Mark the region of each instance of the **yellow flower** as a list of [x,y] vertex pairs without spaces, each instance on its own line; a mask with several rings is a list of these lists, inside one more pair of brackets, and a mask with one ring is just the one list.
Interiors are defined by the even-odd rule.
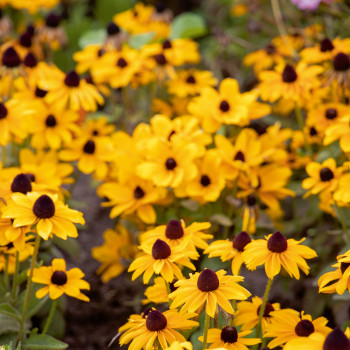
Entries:
[[222,307],[228,313],[233,314],[234,312],[229,300],[244,300],[251,295],[248,291],[236,282],[243,282],[243,277],[239,276],[225,276],[226,271],[222,270],[215,272],[210,269],[206,269],[200,273],[191,274],[189,279],[185,279],[177,281],[174,286],[178,288],[168,296],[174,300],[169,308],[173,309],[183,305],[181,311],[195,312],[203,306],[205,305],[206,312],[210,317],[214,317],[218,306]]
[[[230,326],[226,326],[221,329],[215,328],[209,329],[207,341],[211,344],[209,349],[216,349],[239,350],[248,350],[248,346],[258,344],[262,341],[257,338],[246,338],[244,337],[252,333],[251,329],[248,331],[238,332],[236,328]],[[198,338],[203,343],[203,335]]]
[[94,118],[87,119],[83,127],[84,129],[83,133],[91,138],[96,138],[106,136],[110,136],[115,129],[115,125],[109,122],[106,116],[99,116],[98,119],[92,119]]
[[267,331],[263,336],[267,338],[276,338],[269,342],[268,347],[272,349],[278,346],[282,346],[283,344],[287,344],[292,340],[298,338],[304,339],[308,337],[312,334],[321,334],[325,336],[332,330],[326,326],[328,320],[324,317],[320,317],[314,320],[313,321],[310,315],[305,315],[303,311],[300,313],[291,309],[286,309],[276,312],[272,312],[271,315],[273,317]]
[[249,270],[255,270],[257,266],[265,265],[265,270],[268,277],[270,279],[279,274],[282,266],[283,266],[290,276],[299,279],[300,275],[299,268],[303,270],[305,274],[309,274],[309,267],[304,259],[310,259],[317,256],[316,252],[307,246],[300,245],[305,239],[305,238],[299,241],[292,239],[286,239],[284,235],[279,232],[274,232],[276,233],[265,236],[265,240],[259,239],[252,242],[247,245],[243,253],[243,259]]
[[350,130],[349,126],[350,120],[350,114],[348,114],[338,119],[331,125],[326,129],[325,133],[324,144],[327,145],[337,140],[339,140],[339,144],[344,153],[349,153],[350,151]]
[[82,51],[78,51],[73,54],[73,58],[77,63],[76,68],[76,72],[79,74],[85,73],[85,72],[90,70],[92,66],[94,66],[99,59],[99,58],[103,56],[109,48],[108,46],[103,48],[101,44],[90,44],[85,47]]
[[26,195],[20,193],[16,193],[11,196],[12,202],[3,210],[2,218],[14,219],[13,224],[14,228],[30,225],[36,225],[36,231],[43,239],[47,240],[52,233],[63,239],[67,239],[67,237],[77,237],[78,235],[76,227],[73,223],[85,224],[82,213],[71,209],[58,200],[58,195],[45,194],[41,195],[35,192],[31,192]]
[[74,268],[70,270],[66,271],[66,264],[64,259],[53,259],[52,266],[44,266],[33,270],[32,282],[47,285],[36,292],[36,296],[39,300],[49,293],[50,299],[56,299],[60,297],[64,294],[85,301],[89,301],[89,298],[81,292],[81,289],[88,290],[90,289],[89,283],[83,280],[84,274],[79,268]]
[[188,342],[189,341],[180,343],[178,341],[174,341],[166,350],[192,350],[193,348],[192,343]]
[[[169,301],[168,293],[167,288],[167,283],[164,279],[163,277],[156,277],[154,280],[154,285],[151,286],[146,289],[145,294],[145,295],[147,299],[142,299],[142,304],[154,303],[158,304],[163,303],[168,303]],[[170,283],[171,287],[172,283]]]
[[338,182],[338,186],[333,195],[333,199],[336,201],[338,206],[348,206],[350,203],[350,173],[345,173],[347,174],[344,174],[340,177]]
[[136,254],[137,248],[131,235],[123,225],[119,224],[115,227],[115,230],[109,229],[104,232],[103,236],[104,240],[103,245],[92,248],[92,255],[94,259],[98,260],[101,264],[97,271],[97,274],[101,275],[102,282],[106,283],[113,278],[121,274],[126,268],[124,260],[131,260]]

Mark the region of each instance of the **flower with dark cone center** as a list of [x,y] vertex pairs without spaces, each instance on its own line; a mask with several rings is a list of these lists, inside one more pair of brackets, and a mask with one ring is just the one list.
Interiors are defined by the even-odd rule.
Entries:
[[94,130],[92,133],[93,136],[95,136],[99,135],[99,131],[98,130]]
[[85,144],[83,148],[83,152],[89,154],[94,154],[96,146],[95,147],[95,142],[91,140],[88,140]]
[[164,49],[168,49],[172,48],[172,45],[170,40],[165,40],[162,45],[163,50]]
[[32,187],[31,182],[26,175],[26,174],[21,173],[16,176],[12,182],[11,186],[11,190],[13,193],[18,192],[25,194],[32,191]]
[[128,66],[128,65],[127,61],[123,58],[121,58],[123,57],[119,58],[117,62],[117,66],[120,68],[124,68]]
[[267,248],[272,252],[277,253],[281,253],[287,250],[288,246],[288,243],[286,237],[278,231],[277,231],[268,239]]
[[348,55],[344,53],[339,53],[334,57],[333,61],[333,65],[335,70],[338,71],[345,71],[349,69],[350,67],[350,59]]
[[165,232],[166,237],[170,239],[179,239],[183,237],[184,235],[184,231],[180,221],[178,220],[173,219],[169,221],[166,227]]
[[44,98],[46,96],[47,92],[48,91],[42,90],[38,87],[37,87],[35,91],[35,96],[40,98]]
[[338,113],[336,109],[334,108],[328,108],[325,113],[325,115],[326,119],[331,120],[335,119],[338,115]]
[[61,20],[61,16],[58,15],[54,13],[49,13],[46,17],[45,21],[46,25],[47,26],[52,28],[56,28],[58,27]]
[[309,131],[309,135],[312,136],[316,136],[318,134],[317,130],[313,127],[311,127]]
[[120,32],[120,27],[113,22],[110,22],[107,26],[106,30],[108,35],[111,36],[117,34],[121,33]]
[[61,286],[66,284],[68,279],[67,280],[67,276],[66,272],[62,271],[54,271],[53,275],[52,273],[51,281],[53,284]]
[[21,46],[28,48],[30,48],[32,44],[32,39],[31,41],[32,35],[30,33],[24,32],[26,33],[23,33],[20,37],[19,41]]
[[240,252],[243,252],[246,245],[251,242],[251,239],[248,233],[244,231],[242,231],[234,238],[232,244],[234,249],[235,249]]
[[228,102],[226,100],[222,100],[219,106],[219,109],[223,112],[228,112],[230,110],[230,106]]
[[319,174],[320,176],[321,181],[326,182],[332,180],[334,178],[334,174],[333,174],[332,170],[327,167],[321,169]]
[[256,205],[257,201],[255,195],[252,194],[248,196],[247,199],[247,203],[249,207],[254,207]]
[[295,70],[291,65],[287,64],[284,69],[284,70],[282,74],[282,80],[286,83],[291,83],[296,81],[298,76]]
[[174,158],[168,158],[166,161],[165,165],[168,170],[173,170],[177,165],[177,163]]
[[47,127],[54,127],[58,124],[57,123],[56,119],[54,115],[51,114],[47,116],[45,123]]
[[68,72],[65,77],[64,82],[68,87],[78,87],[80,83],[80,79],[79,75],[74,71],[76,70],[71,70],[73,71]]
[[196,83],[196,79],[195,78],[193,75],[189,75],[186,80],[187,83],[190,84],[194,84]]
[[242,151],[238,151],[235,156],[234,159],[235,160],[239,160],[243,162],[245,162],[245,157],[243,152]]
[[35,182],[35,175],[31,173],[27,173],[25,174],[29,181],[31,182]]
[[209,292],[217,290],[219,287],[219,280],[216,273],[213,270],[209,269],[205,269],[205,270],[201,272],[199,276],[197,282],[197,288],[203,292]]
[[167,61],[164,55],[162,54],[157,54],[159,55],[155,55],[154,58],[157,63],[157,64],[162,65],[166,65]]
[[320,51],[323,52],[332,51],[334,48],[334,46],[330,39],[326,38],[322,40],[320,44]]
[[276,53],[276,51],[277,51],[275,46],[276,45],[270,44],[265,47],[265,51],[268,55],[272,55]]
[[224,327],[221,332],[221,340],[225,343],[233,343],[237,342],[238,338],[238,333],[235,327],[226,326],[228,327]]
[[146,320],[146,325],[147,329],[151,332],[157,332],[162,330],[166,328],[167,324],[167,320],[166,318],[160,311],[156,310],[153,310],[149,312],[149,313]]
[[298,336],[303,337],[307,337],[311,334],[314,333],[315,329],[313,324],[311,321],[307,320],[302,320],[296,325],[295,330],[295,332]]
[[35,56],[31,53],[28,53],[25,57],[23,62],[26,67],[33,68],[37,66],[38,62],[38,61]]
[[164,241],[159,239],[157,239],[153,245],[152,250],[152,257],[157,260],[166,259],[171,255],[171,249],[168,244]]
[[200,181],[201,185],[204,187],[206,187],[210,185],[211,183],[211,182],[210,178],[206,175],[202,175]]
[[[264,312],[263,317],[271,317],[270,313],[275,310],[272,304],[268,302],[267,301]],[[257,315],[261,314],[260,313],[260,310],[262,305],[260,305],[257,310]]]
[[8,111],[6,107],[3,103],[0,102],[0,120],[6,118],[7,114],[8,114]]
[[33,211],[34,215],[41,219],[47,219],[53,217],[55,213],[55,205],[52,199],[47,195],[41,195],[35,202],[33,206]]
[[350,263],[348,263],[342,262],[340,268],[343,275],[347,269],[350,265]]
[[350,350],[350,342],[349,340],[341,329],[337,327],[332,332],[328,334],[323,345],[323,350]]
[[140,199],[144,197],[145,196],[145,192],[143,190],[140,186],[137,186],[134,190],[134,198],[136,199]]
[[19,56],[17,52],[13,47],[9,47],[3,52],[2,57],[2,61],[3,65],[9,68],[14,68],[19,66],[21,62],[20,56]]

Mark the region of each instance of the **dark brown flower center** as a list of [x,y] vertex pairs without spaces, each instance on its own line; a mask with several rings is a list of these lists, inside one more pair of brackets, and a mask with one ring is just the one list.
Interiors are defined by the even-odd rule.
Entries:
[[120,29],[118,25],[117,26],[114,22],[110,22],[110,24],[109,22],[106,29],[107,31],[107,33],[109,36],[114,35],[120,33]]
[[348,263],[342,262],[340,268],[343,275],[347,269],[350,265],[350,263]]
[[236,328],[228,326],[226,327],[224,327],[221,332],[221,340],[225,343],[233,343],[237,342],[238,338],[238,333],[236,329]]
[[180,221],[178,220],[173,219],[169,221],[166,227],[165,232],[166,237],[170,239],[179,239],[183,237],[184,235],[184,231]]
[[20,36],[19,42],[21,46],[28,48],[30,48],[32,44],[32,35],[30,33],[26,32]]
[[276,45],[270,44],[265,47],[265,51],[268,55],[272,55],[276,53],[276,51],[277,51],[275,46]]
[[205,270],[201,272],[198,278],[197,285],[198,289],[202,291],[203,292],[209,292],[217,290],[219,286],[219,280],[216,273],[213,270],[209,269],[205,269]]
[[28,53],[25,57],[23,62],[26,67],[33,68],[37,66],[38,62],[37,58],[31,53]]
[[314,326],[312,322],[308,320],[302,320],[296,325],[295,330],[295,332],[298,336],[303,337],[307,337],[315,331]]
[[245,162],[245,157],[243,152],[242,151],[238,151],[235,156],[234,159],[235,160],[239,160],[243,162]]
[[121,58],[123,57],[119,58],[117,62],[117,66],[121,68],[125,68],[127,65],[128,67],[128,65],[127,61],[123,58]]
[[338,115],[338,113],[336,109],[334,108],[328,108],[325,113],[326,120],[327,119],[331,120],[335,119]]
[[42,90],[41,89],[37,87],[35,91],[35,96],[40,98],[44,98],[46,96],[47,92],[48,91]]
[[223,112],[228,112],[230,110],[230,106],[228,102],[226,100],[222,100],[219,106],[219,109]]
[[173,170],[177,165],[177,163],[174,158],[168,158],[166,161],[165,165],[168,170]]
[[247,203],[249,207],[254,207],[256,205],[257,201],[255,195],[252,194],[248,196],[247,199]]
[[14,68],[19,66],[21,62],[20,56],[19,56],[17,52],[13,47],[8,47],[3,53],[2,57],[2,61],[3,65],[9,68]]
[[334,174],[333,174],[332,170],[327,167],[321,169],[319,174],[320,176],[321,181],[326,182],[332,180],[334,178]]
[[162,65],[166,65],[167,61],[164,55],[162,54],[158,54],[154,56],[154,58],[157,63],[157,64]]
[[69,72],[68,72],[65,77],[64,82],[68,87],[78,87],[80,83],[80,78],[78,74],[73,70]]
[[146,325],[147,329],[151,332],[157,332],[162,330],[166,328],[167,324],[167,320],[166,318],[160,311],[156,310],[151,310],[148,314],[146,321]]
[[332,51],[334,49],[334,45],[332,43],[330,39],[326,38],[322,40],[320,44],[320,48],[321,52],[323,52]]
[[282,80],[286,83],[291,83],[296,81],[298,76],[295,70],[291,65],[287,64],[284,69],[284,70],[282,74]]
[[244,231],[241,231],[233,240],[233,248],[234,248],[240,252],[243,252],[246,245],[251,242],[251,239],[248,233]]
[[14,179],[12,182],[11,186],[11,190],[13,193],[18,192],[25,194],[32,191],[32,187],[31,183],[26,174],[18,174]]
[[190,84],[194,84],[196,83],[196,79],[195,78],[193,75],[189,75],[186,80],[187,83]]
[[168,49],[172,48],[172,45],[170,41],[169,40],[165,40],[162,45],[163,50],[164,49]]
[[333,65],[335,70],[338,71],[345,71],[349,69],[350,67],[350,60],[348,55],[344,53],[339,53],[334,57],[333,61]]
[[[268,302],[267,301],[264,312],[263,317],[271,317],[270,313],[275,310],[272,304]],[[262,305],[260,305],[257,310],[257,315],[261,314],[260,313],[260,310]]]
[[27,173],[25,174],[29,181],[31,182],[35,182],[35,175],[31,173]]
[[47,26],[52,28],[56,28],[58,27],[61,20],[61,16],[58,15],[54,13],[49,13],[46,17],[45,21],[46,25]]
[[89,154],[93,154],[95,151],[96,145],[95,147],[95,142],[91,140],[88,140],[85,144],[83,148],[83,152]]
[[309,131],[309,135],[312,136],[316,136],[318,134],[317,130],[313,127],[311,127]]
[[60,286],[65,285],[67,282],[67,276],[66,272],[62,271],[54,271],[53,275],[52,273],[51,281],[52,283]]
[[153,258],[157,260],[166,259],[171,255],[171,249],[167,243],[162,240],[158,239],[157,239],[152,248],[152,254]]
[[6,107],[3,103],[0,102],[0,120],[6,118],[7,114],[8,114],[8,111]]
[[276,253],[281,253],[287,250],[288,246],[287,240],[285,236],[278,231],[273,234],[272,235],[268,240],[267,246],[270,251]]
[[201,185],[204,187],[206,187],[210,185],[211,183],[211,182],[210,178],[206,175],[202,175],[200,181]]
[[54,115],[50,114],[51,115],[48,115],[45,122],[46,126],[52,128],[50,127],[54,127],[58,124],[57,123],[56,119]]
[[349,340],[341,329],[337,328],[335,328],[332,332],[328,334],[323,345],[323,350],[350,350],[350,342]]
[[145,196],[145,192],[143,190],[140,186],[137,186],[134,191],[134,198],[136,199],[140,199],[144,197]]
[[53,217],[55,213],[55,205],[52,199],[47,195],[41,195],[35,202],[33,206],[33,212],[35,216],[41,219],[47,219]]

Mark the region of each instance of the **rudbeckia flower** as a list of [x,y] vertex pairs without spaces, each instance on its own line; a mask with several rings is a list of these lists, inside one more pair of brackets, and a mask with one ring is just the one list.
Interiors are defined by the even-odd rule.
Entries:
[[12,202],[3,210],[2,218],[14,219],[13,224],[14,228],[30,225],[36,225],[36,232],[46,241],[52,233],[63,239],[67,239],[67,237],[77,237],[78,235],[76,227],[73,223],[85,224],[82,213],[71,209],[58,200],[58,195],[44,194],[41,195],[35,192],[31,192],[26,195],[20,193],[16,193],[11,196]]
[[305,315],[303,311],[300,313],[291,309],[285,309],[277,312],[272,312],[271,314],[273,318],[267,331],[264,335],[265,338],[275,338],[267,344],[270,349],[287,344],[292,340],[298,338],[306,338],[313,334],[321,334],[325,336],[332,330],[325,325],[329,322],[325,317],[320,317],[314,320],[313,321],[310,315]]
[[[153,348],[155,342],[157,341],[162,349],[166,348],[175,341],[183,342],[187,341],[182,334],[175,330],[176,329],[182,330],[194,328],[199,323],[188,319],[194,316],[193,314],[180,314],[175,310],[170,310],[163,312],[153,309],[143,318],[138,319],[137,322],[132,322],[121,336],[119,342],[120,345],[122,345],[130,343],[128,348],[131,350],[141,350],[142,348],[149,349]],[[124,326],[119,329],[120,333],[122,331]]]
[[246,246],[243,254],[243,259],[246,265],[249,270],[255,270],[257,266],[265,265],[265,270],[268,277],[270,279],[279,274],[282,266],[291,277],[300,278],[299,268],[302,269],[305,274],[309,274],[309,267],[304,259],[310,259],[317,256],[316,252],[312,249],[306,246],[300,245],[305,239],[298,241],[291,239],[287,240],[285,236],[279,232],[274,232],[276,233],[265,236],[265,240],[261,239],[253,241]]
[[[154,280],[154,285],[147,287],[146,291],[144,293],[147,299],[142,300],[142,304],[154,303],[158,304],[163,303],[168,303],[169,301],[167,286],[167,282],[165,281],[163,277],[156,277]],[[174,290],[173,283],[170,283],[169,286],[170,286],[170,290],[173,291]]]
[[[252,301],[242,301],[237,304],[237,310],[234,317],[234,324],[241,327],[241,330],[246,331],[251,329],[255,327],[258,323],[259,319],[259,315],[262,303],[262,299],[257,296],[252,298]],[[280,308],[280,303],[272,303],[267,302],[264,311],[261,325],[263,333],[264,334],[273,320],[273,311],[279,312]]]
[[98,62],[99,58],[103,56],[110,48],[108,46],[104,47],[100,44],[90,44],[85,47],[82,51],[78,51],[73,54],[73,58],[77,63],[76,68],[76,72],[79,74],[85,73],[85,72],[90,70],[92,66]]
[[337,269],[334,271],[328,272],[321,276],[318,282],[319,290],[320,293],[336,293],[341,295],[348,289],[350,293],[350,249],[347,252],[341,255],[337,256],[337,264],[331,265]]
[[324,145],[328,145],[337,140],[339,140],[339,144],[344,153],[350,153],[350,130],[349,126],[350,122],[350,114],[348,114],[338,119],[334,123],[327,128],[325,132]]
[[145,243],[140,246],[140,250],[144,252],[132,262],[128,270],[130,272],[134,271],[132,278],[133,281],[143,273],[143,281],[146,285],[154,274],[160,274],[168,282],[172,282],[175,275],[178,280],[184,277],[179,266],[185,266],[195,271],[195,266],[190,261],[190,259],[198,259],[199,255],[196,251],[187,248],[187,242],[172,248],[164,241],[158,238],[154,243],[150,245]]
[[246,245],[251,242],[251,238],[246,232],[242,231],[232,241],[228,240],[216,240],[210,244],[208,248],[204,252],[204,254],[209,254],[209,258],[214,257],[219,257],[224,262],[232,259],[231,265],[232,275],[238,275],[240,270],[243,263],[242,254]]
[[331,62],[329,62],[328,66],[324,73],[327,86],[328,84],[333,89],[333,93],[339,101],[344,96],[344,92],[350,88],[349,78],[350,80],[350,57],[348,53],[342,52],[338,52],[334,57]]
[[47,285],[36,292],[36,296],[39,300],[49,293],[50,299],[54,300],[60,297],[64,294],[85,301],[89,301],[89,298],[81,292],[81,289],[88,290],[90,289],[89,283],[83,280],[84,274],[79,268],[74,268],[70,270],[66,270],[66,264],[64,259],[53,259],[52,266],[45,266],[34,269],[32,280],[35,283]]
[[96,119],[91,118],[86,120],[83,127],[83,132],[86,136],[87,135],[92,138],[96,138],[104,136],[110,136],[113,132],[115,130],[115,126],[113,123],[109,123],[108,118],[104,116],[100,116]]
[[[209,329],[208,334],[207,342],[210,343],[209,349],[216,349],[239,350],[248,350],[248,346],[258,344],[262,341],[257,338],[246,338],[244,337],[252,333],[252,330],[248,331],[238,332],[236,328],[230,326],[226,326],[221,329],[215,328]],[[203,335],[198,338],[203,343]]]
[[188,342],[189,341],[180,343],[178,341],[174,341],[166,350],[192,350],[193,348],[192,343]]
[[350,174],[348,173],[347,173],[342,175],[339,179],[338,186],[334,193],[333,194],[333,198],[336,202],[338,206],[348,206],[350,202]]
[[16,265],[16,259],[17,251],[19,254],[19,262],[23,262],[27,260],[32,256],[34,251],[33,242],[30,242],[31,236],[27,236],[26,241],[24,248],[19,250],[11,244],[1,247],[0,248],[0,271],[7,270],[10,275],[12,275],[15,273]]
[[214,317],[218,305],[224,309],[227,313],[231,314],[235,313],[229,301],[232,300],[246,300],[251,294],[236,282],[242,282],[244,278],[240,276],[232,276],[226,275],[226,271],[222,270],[215,272],[210,269],[206,269],[199,273],[191,274],[189,279],[178,280],[174,285],[177,289],[168,296],[173,300],[170,309],[179,307],[183,304],[181,311],[195,312],[203,306],[205,306],[206,312],[210,317]]

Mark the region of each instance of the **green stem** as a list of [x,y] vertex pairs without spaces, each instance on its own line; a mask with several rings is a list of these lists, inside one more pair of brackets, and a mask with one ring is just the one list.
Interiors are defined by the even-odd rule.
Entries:
[[54,299],[52,303],[49,315],[44,327],[42,334],[45,334],[49,328],[50,325],[53,317],[56,310],[57,305],[58,301],[58,299]]
[[295,111],[296,117],[299,127],[302,132],[304,136],[304,140],[305,144],[308,154],[311,154],[312,152],[311,147],[307,139],[307,136],[304,129],[305,127],[305,126],[302,114],[300,109],[298,105],[296,103],[295,107]]
[[[272,285],[273,279],[269,279],[266,287],[263,299],[259,312],[259,316],[258,323],[256,327],[256,331],[255,338],[260,338],[261,336],[262,325],[262,321],[264,313],[268,298],[270,290]],[[260,344],[256,344],[252,349],[253,350],[257,350],[259,345]]]
[[337,217],[340,223],[345,234],[344,238],[345,238],[346,243],[349,243],[350,241],[350,234],[348,229],[345,223],[345,219],[341,210],[338,205],[335,205],[335,206]]
[[9,255],[7,254],[5,254],[5,262],[4,277],[4,281],[6,289],[8,289],[9,285],[9,271],[8,273],[9,265]]
[[207,346],[207,340],[209,327],[210,321],[210,317],[206,312],[205,317],[204,331],[203,336],[203,350],[206,350]]
[[16,251],[15,264],[15,269],[13,278],[12,293],[12,297],[11,297],[13,304],[16,300],[17,296],[17,287],[18,281],[19,263],[19,251]]
[[38,253],[40,244],[40,237],[37,233],[36,237],[32,259],[28,277],[27,284],[25,299],[23,307],[22,316],[19,334],[19,341],[23,341],[25,323],[26,319],[26,315],[29,303],[30,296],[31,292],[32,282],[33,273],[35,266]]

